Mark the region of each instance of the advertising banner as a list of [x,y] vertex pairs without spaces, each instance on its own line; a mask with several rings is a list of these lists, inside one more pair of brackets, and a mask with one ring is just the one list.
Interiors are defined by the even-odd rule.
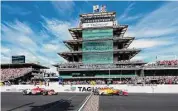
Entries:
[[102,22],[88,23],[84,23],[82,24],[82,28],[89,28],[100,27],[104,27],[113,26],[113,21],[109,21],[111,22]]

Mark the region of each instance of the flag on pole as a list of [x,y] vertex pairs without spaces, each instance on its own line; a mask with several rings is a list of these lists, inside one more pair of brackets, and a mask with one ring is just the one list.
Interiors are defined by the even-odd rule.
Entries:
[[106,5],[102,5],[100,11],[101,12],[106,12]]
[[99,5],[94,5],[93,8],[93,13],[98,12],[99,12]]

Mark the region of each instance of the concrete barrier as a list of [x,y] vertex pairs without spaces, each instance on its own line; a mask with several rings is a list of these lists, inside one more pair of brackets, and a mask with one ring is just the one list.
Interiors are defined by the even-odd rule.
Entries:
[[65,86],[60,85],[57,83],[50,83],[50,85],[49,86],[39,85],[36,86],[32,85],[17,85],[5,86],[1,86],[1,92],[20,92],[24,89],[31,89],[37,87],[37,86],[48,89],[53,89],[57,92],[71,92],[75,93],[80,92],[86,93],[84,92],[91,92],[92,88],[101,87],[111,87],[113,88],[125,90],[129,92],[130,93],[178,93],[178,85],[159,85],[145,86],[141,86],[125,85],[98,85],[92,86],[94,85],[63,85]]

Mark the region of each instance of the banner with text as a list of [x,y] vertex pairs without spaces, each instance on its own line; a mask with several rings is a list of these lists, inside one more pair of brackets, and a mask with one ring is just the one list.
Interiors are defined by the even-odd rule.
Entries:
[[98,27],[102,27],[113,26],[113,22],[112,21],[110,22],[102,22],[88,23],[84,23],[82,24],[82,28],[89,28]]

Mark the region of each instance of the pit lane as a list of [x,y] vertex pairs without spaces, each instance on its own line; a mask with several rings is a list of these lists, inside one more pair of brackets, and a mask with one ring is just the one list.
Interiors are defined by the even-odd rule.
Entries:
[[35,95],[22,95],[22,93],[8,92],[4,93],[1,93],[1,111],[65,111],[69,110],[71,111],[78,110],[83,103],[86,98],[89,94],[87,93],[61,93],[58,95],[49,96]]
[[99,99],[99,111],[178,111],[178,94],[128,94],[130,95],[126,97],[122,96],[100,96]]

